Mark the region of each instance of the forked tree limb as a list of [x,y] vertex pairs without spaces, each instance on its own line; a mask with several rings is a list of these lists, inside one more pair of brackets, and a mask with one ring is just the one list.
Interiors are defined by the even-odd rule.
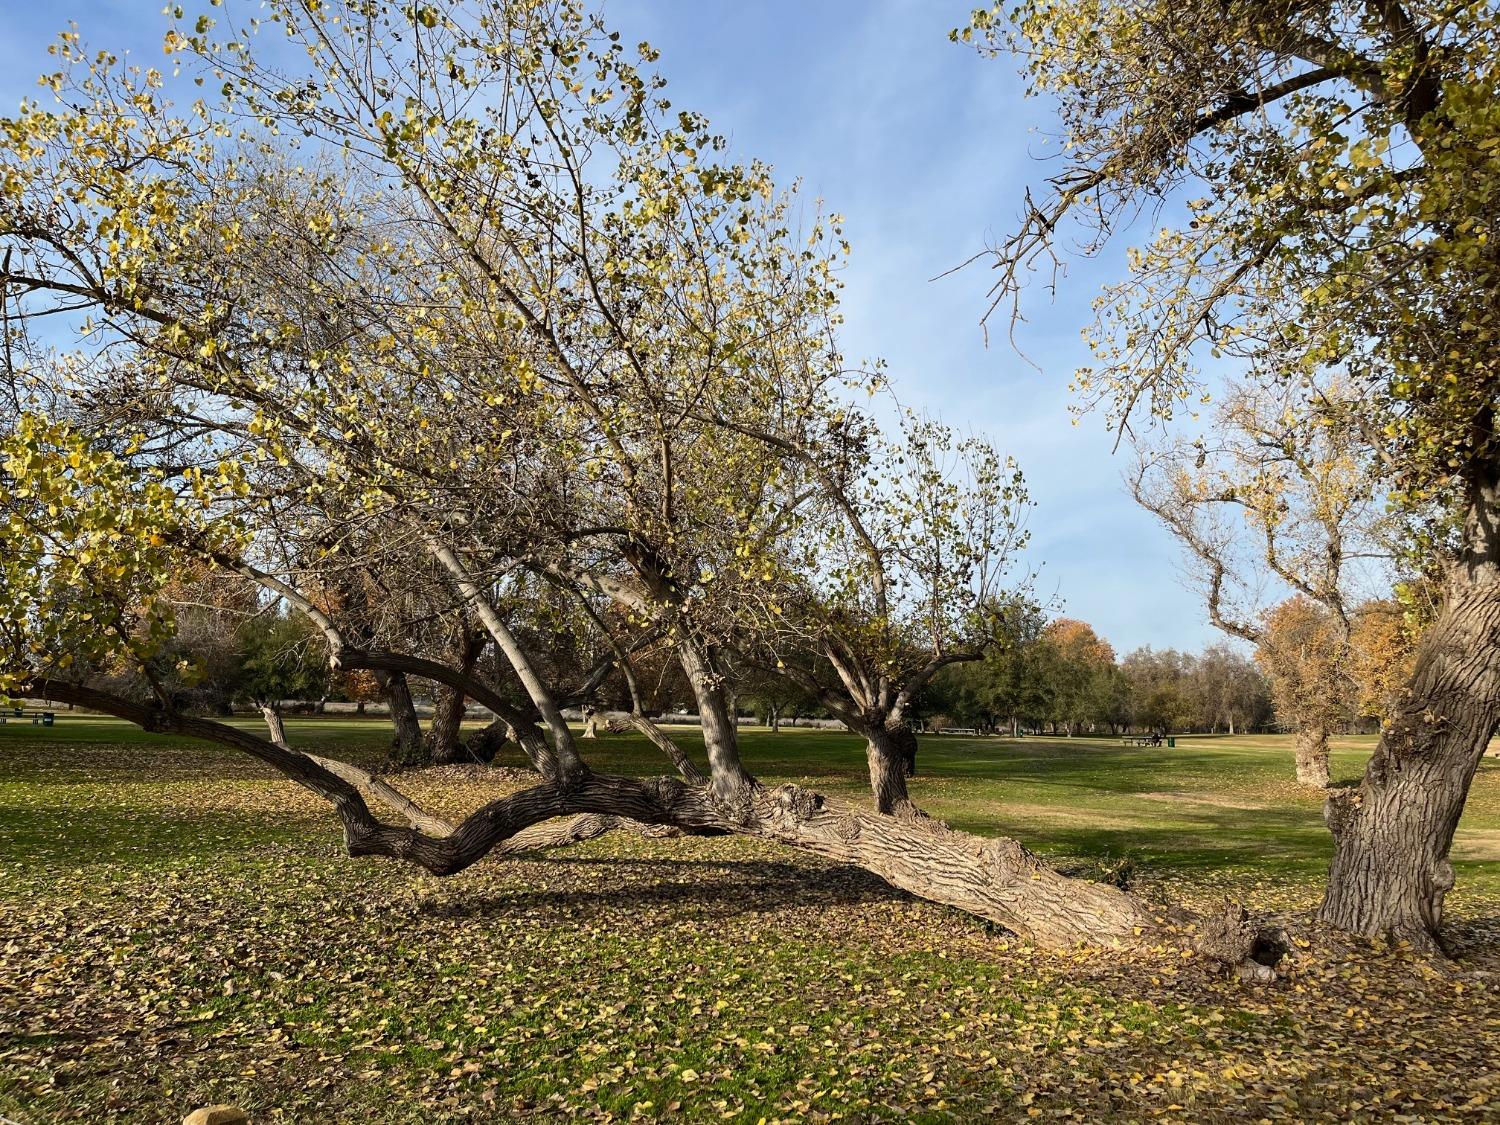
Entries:
[[[596,814],[582,814],[574,817],[544,822],[522,829],[494,849],[494,853],[507,855],[561,848],[595,839],[614,831],[623,831],[646,838],[671,838],[687,834],[684,830],[673,826],[651,825],[619,816]],[[430,836],[445,837],[454,832],[454,825],[426,811],[415,801],[382,779],[354,765],[299,751],[318,765],[374,796],[403,817],[412,828]]]
[[303,755],[327,771],[374,796],[404,818],[410,826],[429,835],[445,836],[453,832],[453,825],[446,821],[429,813],[413,800],[380,778],[354,765],[318,756],[305,751],[292,751]]

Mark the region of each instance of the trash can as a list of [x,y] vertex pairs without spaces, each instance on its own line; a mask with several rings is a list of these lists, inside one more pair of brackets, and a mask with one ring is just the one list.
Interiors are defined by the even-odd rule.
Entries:
[[1167,739],[1167,744],[1168,748],[1175,748],[1175,737],[1169,736]]
[[54,725],[55,719],[55,713],[51,712],[44,712],[42,718],[42,725],[48,727]]

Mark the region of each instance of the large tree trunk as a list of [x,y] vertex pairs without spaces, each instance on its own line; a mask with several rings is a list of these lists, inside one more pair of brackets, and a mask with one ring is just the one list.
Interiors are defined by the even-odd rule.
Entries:
[[1318,725],[1299,727],[1294,736],[1297,780],[1300,784],[1325,790],[1330,783],[1328,730]]
[[388,706],[393,729],[392,761],[400,766],[426,765],[427,761],[426,747],[406,676],[402,673],[376,672],[376,677]]
[[461,760],[466,756],[460,736],[467,701],[463,694],[453,689],[444,687],[439,690],[434,706],[434,711],[427,735],[428,761],[434,765],[448,765]]
[[915,733],[905,721],[891,725],[878,725],[859,731],[867,738],[867,756],[872,794],[877,812],[905,818],[925,816],[909,796],[906,780],[917,772],[915,767],[917,742]]
[[1321,918],[1352,933],[1400,937],[1428,950],[1436,946],[1444,899],[1455,877],[1447,856],[1474,774],[1500,719],[1500,574],[1493,565],[1468,568],[1452,583],[1446,604],[1419,647],[1409,694],[1383,733],[1359,786],[1331,793],[1324,814],[1336,841]]
[[[450,685],[437,684],[434,709],[426,740],[428,761],[435,765],[449,765],[467,756],[461,741],[461,729],[468,697],[459,689]],[[471,675],[488,642],[488,635],[482,632],[471,632],[460,624],[453,638],[454,655],[457,659],[461,674],[466,677]]]

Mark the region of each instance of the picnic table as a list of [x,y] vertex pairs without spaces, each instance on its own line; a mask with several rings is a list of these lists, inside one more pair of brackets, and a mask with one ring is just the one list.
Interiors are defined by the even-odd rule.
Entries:
[[1126,736],[1122,739],[1122,743],[1126,745],[1151,746],[1160,746],[1163,742],[1161,735],[1146,735]]
[[[55,724],[55,712],[49,711],[33,712],[31,716],[31,725],[51,726]],[[23,719],[27,713],[20,708],[13,708],[13,716],[17,719]],[[6,716],[0,715],[0,724],[5,724],[7,720]]]

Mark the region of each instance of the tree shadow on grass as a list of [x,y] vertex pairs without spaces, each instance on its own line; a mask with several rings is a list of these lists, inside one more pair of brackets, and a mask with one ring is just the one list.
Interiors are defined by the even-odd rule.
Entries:
[[726,918],[785,912],[789,907],[826,908],[884,902],[910,902],[913,898],[859,867],[844,866],[819,867],[771,861],[650,860],[601,858],[550,857],[536,861],[537,869],[562,869],[562,879],[549,879],[549,888],[489,894],[472,894],[422,905],[421,912],[442,918],[491,918],[542,911],[559,915],[656,909]]

